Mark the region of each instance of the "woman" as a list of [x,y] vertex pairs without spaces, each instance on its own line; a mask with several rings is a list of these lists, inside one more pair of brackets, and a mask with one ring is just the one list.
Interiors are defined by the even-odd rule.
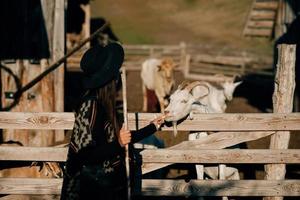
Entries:
[[84,81],[84,87],[88,90],[84,96],[77,111],[66,164],[61,199],[63,200],[78,199],[82,199],[86,200],[91,199],[126,199],[127,195],[127,181],[125,163],[125,145],[136,142],[152,134],[158,130],[163,122],[164,116],[159,117],[142,129],[130,132],[123,127],[119,126],[116,114],[116,91],[120,75],[119,70],[122,64],[124,57],[124,52],[122,46],[116,43],[111,43],[104,47],[100,46],[93,47],[84,54],[80,63],[81,68],[85,76]]

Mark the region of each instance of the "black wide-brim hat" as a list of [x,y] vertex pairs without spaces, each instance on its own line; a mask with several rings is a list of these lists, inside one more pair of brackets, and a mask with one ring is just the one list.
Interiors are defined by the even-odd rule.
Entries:
[[120,68],[122,65],[124,58],[124,51],[121,45],[117,43],[110,43],[104,47],[99,45],[97,45],[87,50],[84,54],[80,62],[80,66],[84,74],[83,80],[83,84],[86,89],[90,89],[102,87],[112,80],[114,79],[118,79],[120,72]]

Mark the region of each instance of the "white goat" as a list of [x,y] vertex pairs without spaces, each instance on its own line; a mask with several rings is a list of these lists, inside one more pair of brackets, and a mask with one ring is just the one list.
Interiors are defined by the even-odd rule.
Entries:
[[148,103],[147,96],[147,89],[152,90],[154,91],[160,105],[160,109],[163,114],[164,112],[165,106],[169,103],[166,99],[170,94],[175,82],[174,79],[174,71],[175,65],[172,59],[171,58],[159,59],[152,58],[145,61],[144,61],[142,65],[141,76],[143,87],[143,111],[146,112]]
[[167,121],[177,122],[178,120],[182,119],[188,115],[192,118],[193,113],[224,113],[227,107],[226,102],[231,101],[233,97],[233,93],[235,89],[241,82],[235,82],[237,83],[229,82],[224,82],[219,85],[210,83],[203,81],[196,81],[191,83],[185,82],[179,85],[177,90],[170,96],[170,102],[166,109],[165,108],[165,113],[168,114]]
[[[191,83],[183,82],[178,88],[170,97],[170,103],[164,112],[169,116],[164,120],[173,122],[175,137],[177,132],[176,125],[177,121],[182,119],[188,115],[191,118],[193,118],[192,113],[224,113],[227,107],[226,102],[232,100],[234,90],[241,82],[234,83],[233,82],[225,82],[219,85],[206,82],[195,81]],[[237,169],[230,167],[226,167],[225,174],[226,179],[239,179],[239,175]],[[204,171],[207,175],[213,179],[216,179],[218,176],[218,167],[205,167]],[[190,133],[189,140],[195,140],[207,136],[207,132],[201,132],[197,133]],[[196,165],[196,169],[198,178],[199,179],[203,178],[203,174],[200,174],[200,170],[204,169],[202,165]]]

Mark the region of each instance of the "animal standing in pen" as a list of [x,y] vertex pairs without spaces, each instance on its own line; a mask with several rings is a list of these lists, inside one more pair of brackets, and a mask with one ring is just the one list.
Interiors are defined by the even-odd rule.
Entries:
[[[192,119],[194,113],[224,113],[227,107],[226,102],[231,101],[233,97],[233,93],[235,89],[242,82],[226,82],[219,84],[213,84],[203,81],[196,81],[191,83],[185,82],[181,84],[178,88],[170,97],[170,103],[165,110],[165,114],[168,116],[165,120],[173,123],[174,129],[174,134],[177,135],[177,130],[176,126],[178,121],[188,116]],[[225,174],[226,179],[231,179],[235,180],[239,179],[238,170],[230,167],[226,167]],[[213,179],[217,179],[219,175],[218,172],[218,167],[205,167],[204,171],[209,177]],[[200,139],[208,135],[206,132],[199,132],[195,133],[189,133],[189,140],[193,140]],[[196,165],[196,168],[198,179],[203,179],[203,174],[199,172],[202,168],[202,165]]]
[[165,106],[168,104],[168,98],[175,83],[174,76],[174,72],[175,64],[172,58],[167,58],[161,59],[151,58],[143,62],[142,66],[141,75],[143,91],[143,111],[145,112],[149,111],[149,100],[147,94],[149,90],[154,92],[159,102],[160,112],[164,113]]

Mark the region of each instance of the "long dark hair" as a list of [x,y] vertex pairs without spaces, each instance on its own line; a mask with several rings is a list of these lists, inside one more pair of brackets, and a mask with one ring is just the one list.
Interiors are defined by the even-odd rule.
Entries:
[[116,81],[114,80],[112,80],[104,86],[102,87],[97,89],[97,98],[100,104],[104,107],[107,114],[114,128],[116,133],[118,134],[119,130],[119,125],[117,122],[117,118],[116,113],[117,115],[116,104],[116,95],[117,97]]

